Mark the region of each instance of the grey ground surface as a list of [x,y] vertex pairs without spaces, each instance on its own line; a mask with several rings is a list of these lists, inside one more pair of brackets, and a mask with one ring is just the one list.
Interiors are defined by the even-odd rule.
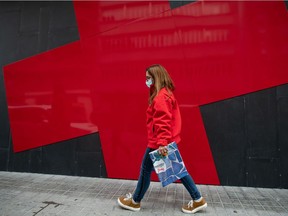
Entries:
[[[181,207],[183,203],[188,203],[190,200],[189,194],[181,183],[174,183],[164,188],[157,182],[152,182],[141,204],[141,210],[138,212],[133,212],[126,210],[120,208],[117,203],[117,197],[133,191],[137,181],[112,179],[80,177],[40,174],[5,172],[0,172],[0,215],[3,216],[47,216],[57,215],[70,216],[112,215],[119,216],[133,215],[137,216],[142,215],[156,216],[169,215],[187,215],[181,212]],[[208,206],[206,210],[196,213],[196,215],[231,215],[235,216],[242,215],[288,215],[288,189],[272,189],[224,186],[197,185],[203,196],[207,200]]]

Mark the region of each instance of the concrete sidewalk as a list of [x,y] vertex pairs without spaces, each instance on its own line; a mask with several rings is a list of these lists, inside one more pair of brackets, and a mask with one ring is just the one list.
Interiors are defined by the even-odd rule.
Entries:
[[[187,203],[190,199],[189,195],[180,183],[170,185],[164,188],[157,182],[152,182],[142,203],[140,212],[132,212],[120,208],[117,203],[117,197],[133,191],[137,182],[129,180],[122,180],[98,178],[77,177],[54,175],[25,173],[5,172],[0,172],[0,216],[29,216],[52,215],[75,216],[110,215],[116,216],[137,215],[157,216],[168,215],[187,215],[181,212],[181,207],[183,203]],[[208,203],[207,209],[201,212],[195,213],[198,215],[220,215],[218,216],[231,215],[235,216],[242,215],[288,215],[288,190],[284,189],[269,189],[257,188],[199,185],[198,187]]]

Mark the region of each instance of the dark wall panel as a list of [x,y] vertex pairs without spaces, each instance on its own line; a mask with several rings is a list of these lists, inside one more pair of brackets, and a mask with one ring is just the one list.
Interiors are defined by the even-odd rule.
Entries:
[[278,137],[279,147],[280,169],[279,178],[280,176],[280,186],[284,188],[288,188],[288,156],[287,158],[288,152],[288,85],[283,85],[285,86],[278,87],[277,90],[277,105],[278,111],[277,109],[278,119]]
[[44,172],[42,168],[43,154],[43,152],[41,148],[37,148],[39,149],[34,149],[29,151],[29,172],[36,173],[40,173]]
[[19,172],[29,172],[29,151],[21,152],[21,154],[13,154],[12,149],[11,147],[10,149],[10,155],[9,159],[8,170]]
[[277,111],[276,88],[274,88],[250,94],[245,96],[246,106],[245,108],[246,112],[245,120],[246,118],[247,144],[247,182],[248,186],[257,186],[268,187],[279,186],[279,169],[278,171],[279,164],[279,160],[277,136]]
[[170,1],[170,5],[171,9],[175,9],[175,8],[183,6],[194,2],[198,0],[181,1],[181,0],[176,1],[170,0],[169,3]]
[[244,119],[245,113],[244,104],[244,99],[240,97],[215,103],[201,107],[201,111],[207,134],[219,177],[221,184],[228,185],[243,185],[245,181],[245,173],[246,171],[244,162],[246,157],[246,148],[247,146],[245,138],[245,123]]
[[264,187],[279,187],[287,188],[288,177],[287,173],[288,135],[288,85],[284,85],[278,87],[272,88],[223,101],[206,105],[201,107],[201,111],[204,123],[221,184],[226,185],[234,185]]
[[1,149],[0,150],[0,170],[7,170],[7,163],[9,159],[8,156],[9,158],[9,154],[5,148],[5,150]]
[[0,170],[26,172],[44,173],[74,175],[106,177],[107,175],[101,147],[100,139],[98,133],[61,142],[35,149],[14,154],[9,125],[8,112],[6,101],[2,67],[7,64],[66,44],[74,41],[79,40],[79,35],[73,6],[73,2],[38,2],[0,2],[0,28],[6,31],[1,31],[0,38],[1,49],[0,50],[0,72],[0,141]]
[[[0,148],[8,148],[9,144],[9,134],[10,132],[8,116],[8,109],[7,107],[3,73],[2,69],[3,65],[10,63],[16,59],[17,59],[17,48],[19,23],[20,10],[18,9],[20,8],[19,4],[15,3],[15,7],[3,2],[0,2],[0,26],[2,30],[0,36],[0,42],[1,46],[0,53],[0,142]],[[7,150],[5,153],[1,150],[2,154],[7,154]]]
[[42,169],[43,169],[45,173],[57,174],[74,175],[75,173],[74,166],[75,168],[75,148],[77,141],[78,140],[73,139],[50,145],[43,147],[42,148],[43,157],[42,158]]
[[[76,158],[77,156],[77,168],[76,172],[81,176],[106,177],[107,175],[104,163],[103,157],[101,152],[78,152]],[[93,170],[92,168],[93,166]]]

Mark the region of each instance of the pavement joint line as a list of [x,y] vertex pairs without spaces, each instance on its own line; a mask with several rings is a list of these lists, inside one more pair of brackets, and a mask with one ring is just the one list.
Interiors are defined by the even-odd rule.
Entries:
[[124,183],[121,183],[121,185],[116,192],[115,191],[109,200],[110,201],[112,201],[114,199],[114,195],[116,198],[116,193],[118,193],[122,187]]
[[167,203],[167,196],[169,188],[170,187],[166,187],[166,190],[164,202],[162,209],[164,211],[165,210],[165,206]]
[[217,194],[219,198],[220,202],[222,206],[223,207],[224,207],[221,197],[220,198],[218,187],[216,191],[217,191]]

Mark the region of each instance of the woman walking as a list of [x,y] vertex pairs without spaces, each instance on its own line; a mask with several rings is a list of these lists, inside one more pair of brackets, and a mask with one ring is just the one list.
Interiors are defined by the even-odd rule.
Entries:
[[[170,76],[164,67],[158,64],[154,64],[146,69],[146,85],[150,90],[149,105],[146,113],[147,117],[148,145],[144,155],[137,185],[133,195],[129,193],[125,196],[118,198],[118,204],[122,207],[134,211],[140,211],[140,203],[144,196],[150,184],[151,178],[151,174],[154,169],[152,161],[149,155],[150,152],[158,149],[159,154],[165,155],[168,151],[165,146],[174,141],[179,144],[181,140],[180,136],[181,128],[181,117],[178,104],[173,94],[174,88],[174,84]],[[191,176],[189,174],[180,179],[183,184],[191,196],[192,200],[181,208],[184,213],[195,213],[207,207],[207,203],[201,195],[194,182]]]

